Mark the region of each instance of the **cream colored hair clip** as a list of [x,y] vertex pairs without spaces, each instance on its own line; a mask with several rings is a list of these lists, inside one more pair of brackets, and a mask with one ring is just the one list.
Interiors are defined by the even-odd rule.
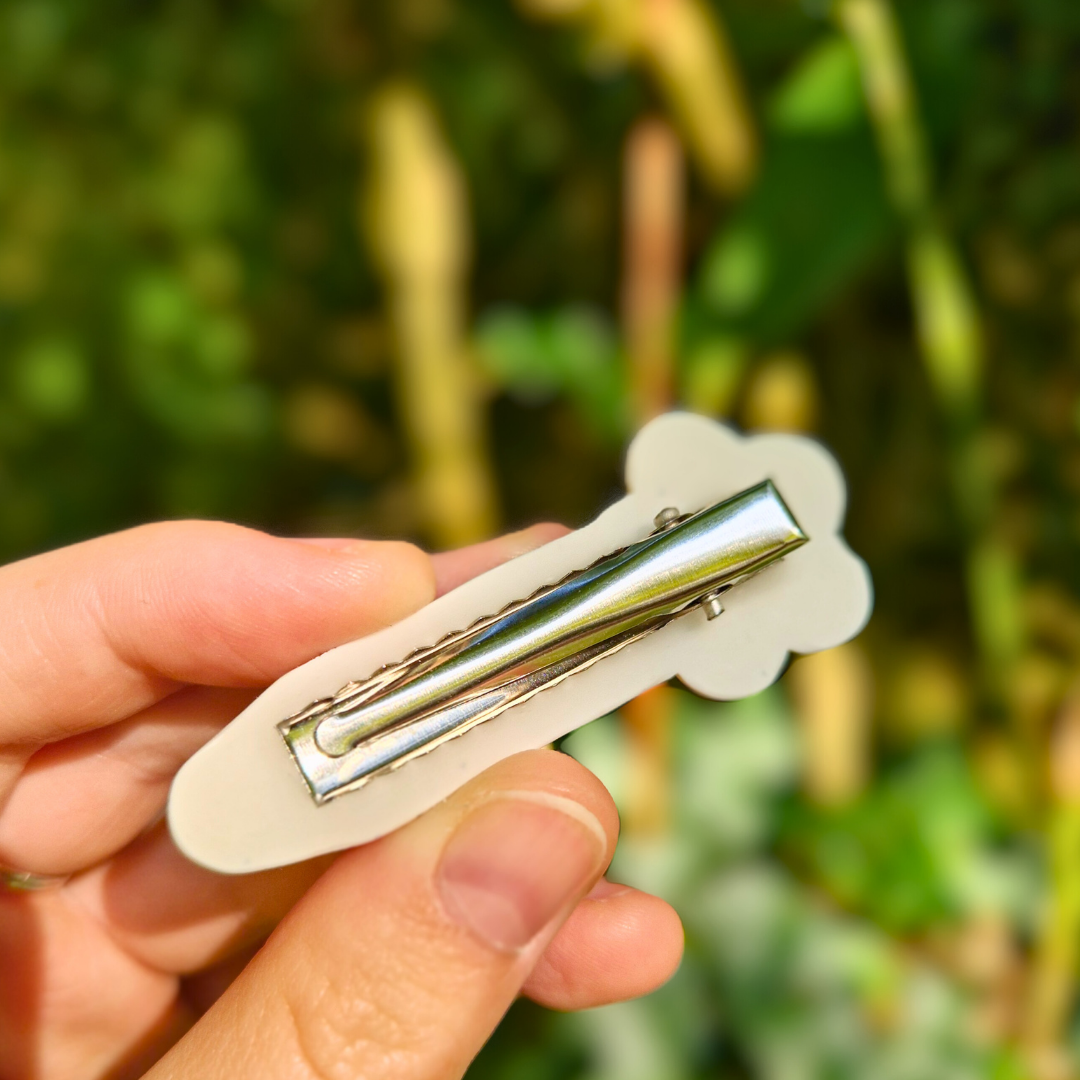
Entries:
[[669,414],[647,425],[629,447],[626,496],[588,526],[479,576],[391,628],[332,650],[282,677],[181,768],[171,790],[168,821],[177,844],[192,860],[222,872],[249,872],[368,842],[400,826],[503,757],[549,743],[672,676],[709,698],[730,699],[749,695],[774,682],[790,653],[809,653],[836,645],[858,633],[870,613],[871,591],[867,570],[840,537],[845,499],[843,478],[833,458],[814,441],[791,435],[741,436],[718,423],[686,414]]

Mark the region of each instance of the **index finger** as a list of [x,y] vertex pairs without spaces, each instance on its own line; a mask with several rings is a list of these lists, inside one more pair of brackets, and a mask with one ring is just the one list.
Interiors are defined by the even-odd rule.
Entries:
[[217,522],[180,522],[144,526],[0,567],[0,609],[7,615],[0,628],[0,744],[41,744],[123,719],[187,683],[229,687],[259,687],[327,649],[395,622],[434,598],[434,579],[430,558],[411,544],[357,540],[343,548],[329,548]]

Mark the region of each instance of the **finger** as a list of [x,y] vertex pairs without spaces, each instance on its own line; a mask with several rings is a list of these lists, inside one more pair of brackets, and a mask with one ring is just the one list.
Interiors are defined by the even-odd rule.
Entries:
[[[0,894],[0,1079],[33,1075],[42,1079],[110,1075],[123,1058],[122,1076],[138,1076],[171,1045],[240,967],[250,946],[262,940],[332,859],[323,859],[245,878],[216,875],[190,864],[172,848],[162,825],[124,851],[119,866],[101,867],[57,889],[18,895]],[[191,969],[216,965],[201,978],[186,980],[179,1001],[176,973],[190,970],[183,957],[197,958]],[[36,1056],[39,1046],[48,1049],[43,1058]]]
[[[178,852],[162,824],[124,850],[110,864],[81,875],[64,890],[69,900],[84,909],[127,953],[149,967],[169,973],[188,974],[218,964],[264,938],[334,859],[329,857],[265,873],[237,876],[219,875],[192,864]],[[678,918],[666,902],[627,887],[602,881],[577,907],[544,953],[525,986],[526,993],[554,1009],[584,1008],[650,992],[669,978],[681,956],[682,932]]]
[[15,786],[33,751],[33,747],[5,747],[0,744],[0,811],[2,809]]
[[265,685],[294,666],[331,647],[398,620],[432,598],[435,586],[429,558],[411,545],[357,541],[350,550],[333,550],[221,523],[187,522],[146,526],[0,567],[0,597],[7,617],[0,632],[0,743],[46,742],[123,719],[188,682],[232,687]]
[[122,1058],[128,1058],[155,1043],[160,1052],[180,1035],[185,1019],[176,1009],[177,979],[148,969],[115,947],[104,929],[67,903],[60,889],[37,893],[0,895],[0,1077],[54,1080],[108,1075]]
[[437,595],[442,595],[484,572],[511,559],[518,557],[570,532],[565,526],[552,523],[541,523],[520,531],[468,547],[431,556],[434,568]]
[[77,877],[64,888],[65,896],[108,930],[110,937],[128,954],[151,969],[187,975],[224,960],[265,937],[334,860],[332,855],[256,874],[222,876],[191,863],[175,847],[162,821],[109,862]]
[[0,863],[41,874],[65,875],[93,866],[121,850],[163,812],[172,777],[183,762],[247,705],[253,691],[189,686],[122,722],[44,746],[31,756],[0,813]]
[[588,896],[580,902],[544,952],[522,989],[525,995],[552,1009],[571,1010],[590,1008],[650,993],[668,981],[677,969],[682,956],[684,937],[678,914],[664,900],[631,888],[601,880]]
[[275,1080],[343,1075],[410,1080],[460,1077],[519,990],[559,925],[598,878],[613,851],[617,828],[616,810],[598,780],[571,759],[546,750],[508,758],[399,832],[340,857],[291,912],[242,975],[149,1076]]
[[216,1002],[252,959],[262,944],[261,940],[233,953],[223,960],[212,966],[182,979],[180,985],[180,994],[182,1002],[197,1016],[201,1016]]
[[[440,596],[484,572],[564,535],[570,531],[566,526],[553,523],[541,523],[481,543],[432,555],[431,559],[435,570],[436,594]],[[332,549],[340,549],[354,542],[343,538],[309,538],[304,542]]]
[[[0,817],[0,863],[44,874],[70,874],[94,865],[118,851],[156,818],[164,806],[170,781],[181,764],[252,699],[249,691],[187,688],[108,728],[83,733],[39,749],[31,758]],[[531,549],[566,531],[559,525],[541,525],[480,545],[433,557],[440,589]],[[303,542],[335,551],[352,550],[358,541],[342,539],[311,539]]]

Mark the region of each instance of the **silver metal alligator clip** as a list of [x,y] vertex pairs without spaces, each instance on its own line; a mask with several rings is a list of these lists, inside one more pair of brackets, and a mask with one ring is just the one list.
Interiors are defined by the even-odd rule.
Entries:
[[317,701],[277,725],[316,803],[321,804],[423,754],[617,652],[701,606],[709,620],[722,613],[722,594],[808,541],[770,480],[726,500],[689,515],[667,507],[656,516],[654,533],[525,598],[382,669],[364,681],[349,683],[331,698]]

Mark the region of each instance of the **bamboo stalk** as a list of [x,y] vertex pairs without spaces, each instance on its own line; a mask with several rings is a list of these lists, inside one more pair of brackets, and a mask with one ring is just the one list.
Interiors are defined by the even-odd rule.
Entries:
[[740,74],[721,21],[713,8],[701,0],[518,0],[523,11],[534,16],[578,22],[604,56],[630,60],[646,70],[660,89],[698,169],[708,184],[720,194],[731,195],[742,191],[752,179],[758,161],[758,144]]
[[[994,472],[978,441],[985,350],[976,302],[955,248],[933,210],[930,164],[897,22],[888,0],[839,0],[835,13],[858,54],[870,115],[875,126],[892,198],[907,228],[907,262],[920,351],[939,408],[949,427],[951,480],[966,539],[966,570],[969,604],[985,694],[1009,711],[1029,774],[1038,760],[1038,734],[1030,731],[1008,699],[1007,687],[1014,682],[1028,644],[1022,601],[1023,576],[1015,550],[1001,538],[994,522],[996,496]],[[1068,1011],[1075,998],[1074,973],[1080,950],[1080,782],[1063,787],[1060,775],[1051,786],[1051,805],[1047,826],[1051,884],[1048,908],[1037,945],[1022,1028],[1033,1075],[1046,1078],[1071,1075],[1060,1070]],[[1069,747],[1080,739],[1075,733],[1065,742],[1060,735],[1051,749],[1052,760],[1077,758]]]
[[469,254],[467,205],[462,176],[426,99],[414,87],[396,86],[383,90],[372,103],[370,125],[372,165],[361,208],[365,230],[384,276],[397,345],[399,402],[410,447],[426,531],[437,546],[461,546],[494,533],[498,518],[494,483],[486,457],[479,386],[467,364],[465,293]]
[[1019,621],[1021,576],[1014,552],[994,532],[995,477],[976,437],[982,406],[982,377],[985,351],[976,302],[956,248],[939,222],[933,203],[930,164],[899,29],[889,0],[839,0],[835,15],[857,52],[870,115],[876,131],[891,195],[906,227],[907,270],[916,320],[916,337],[935,399],[948,427],[950,442],[949,473],[965,536],[969,604],[977,643],[982,646],[983,678],[998,698],[1009,667],[1017,661],[1024,645],[1023,628]]
[[645,64],[662,90],[706,180],[720,193],[736,194],[749,184],[757,165],[758,147],[741,78],[725,33],[713,10],[700,0],[639,0],[641,24],[639,46]]
[[1080,694],[1074,691],[1064,704],[1050,748],[1049,775],[1052,803],[1048,826],[1048,864],[1052,884],[1038,938],[1023,1019],[1022,1037],[1029,1065],[1036,1080],[1051,1080],[1074,1075],[1074,1070],[1062,1071],[1065,1060],[1062,1045],[1076,998],[1075,973],[1080,957],[1080,762]]
[[792,667],[787,677],[801,725],[804,754],[804,782],[809,798],[821,806],[842,806],[856,798],[866,786],[870,773],[870,736],[873,705],[873,680],[869,664],[861,648],[856,643],[850,643],[801,658]]
[[836,16],[858,54],[868,108],[875,127],[892,200],[906,224],[908,273],[915,310],[918,340],[928,375],[942,408],[951,419],[960,423],[970,419],[979,402],[984,351],[977,307],[955,246],[939,223],[934,210],[929,158],[899,28],[889,0],[840,0]]
[[[675,399],[676,375],[675,350],[676,321],[682,275],[681,263],[684,208],[683,158],[679,140],[668,121],[653,116],[638,121],[628,135],[624,158],[624,245],[623,316],[633,409],[639,424],[669,409]],[[628,743],[630,781],[625,815],[628,834],[657,835],[667,830],[671,815],[671,733],[675,704],[674,691],[662,685],[630,702],[621,712]]]
[[631,131],[626,144],[624,173],[625,267],[623,286],[623,311],[634,413],[640,424],[670,408],[675,395],[675,330],[681,278],[683,215],[683,182],[682,153],[678,139],[668,123],[658,117],[639,121]]
[[675,708],[677,703],[676,692],[666,684],[650,690],[627,703],[620,712],[627,743],[627,780],[623,811],[623,831],[630,836],[659,836],[668,831],[672,818],[672,742]]

